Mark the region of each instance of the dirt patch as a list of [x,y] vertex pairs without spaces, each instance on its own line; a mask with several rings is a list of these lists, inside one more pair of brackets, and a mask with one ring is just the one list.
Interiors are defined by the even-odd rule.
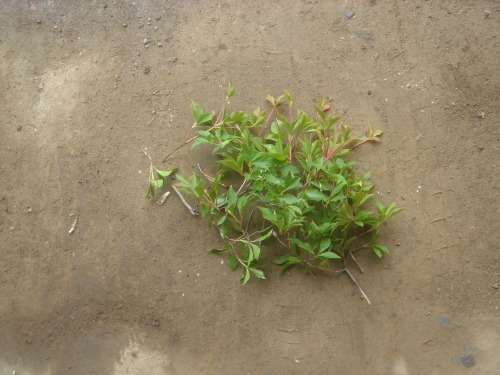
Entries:
[[[191,1],[157,2],[80,2],[46,1],[3,1],[0,8],[0,234],[2,260],[0,274],[0,373],[5,374],[246,374],[442,374],[493,373],[500,365],[495,349],[499,346],[498,159],[500,82],[498,37],[500,9],[496,2],[310,1],[239,2]],[[204,250],[219,239],[200,219],[191,217],[173,195],[162,207],[145,200],[148,161],[141,150],[146,148],[157,164],[183,140],[192,123],[188,109],[191,98],[207,109],[218,108],[230,77],[238,92],[230,107],[248,110],[266,106],[265,97],[291,91],[299,107],[310,110],[315,99],[325,96],[343,121],[359,131],[368,123],[384,130],[383,142],[359,150],[364,169],[372,169],[378,197],[386,203],[393,201],[407,210],[384,227],[383,239],[393,252],[381,261],[368,252],[358,258],[368,272],[358,277],[374,304],[368,307],[347,277],[308,276],[297,270],[282,278],[271,264],[267,268],[268,281],[241,285],[222,259]],[[199,163],[210,168],[210,153],[183,148],[167,164],[188,173]],[[67,234],[75,218],[79,221],[73,234]]]

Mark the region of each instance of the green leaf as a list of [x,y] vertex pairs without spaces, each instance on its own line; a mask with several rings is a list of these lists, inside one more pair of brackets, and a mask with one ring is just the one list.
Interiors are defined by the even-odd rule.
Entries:
[[172,169],[162,170],[156,170],[157,173],[164,178],[169,176],[177,171],[177,168],[170,168]]
[[326,250],[331,246],[331,239],[329,238],[323,238],[320,243],[320,247],[319,252],[322,253]]
[[283,202],[287,204],[288,205],[292,205],[301,201],[302,200],[292,195],[286,195],[284,196],[278,198],[278,199]]
[[198,122],[197,120],[203,113],[203,111],[199,105],[193,101],[191,101],[191,110],[192,114],[196,121],[197,122]]
[[234,209],[236,202],[238,198],[236,191],[234,190],[232,185],[231,184],[227,193],[227,210],[234,212]]
[[200,124],[202,124],[211,121],[213,117],[213,114],[211,113],[202,113],[197,119],[197,123]]
[[315,189],[310,188],[305,191],[305,194],[310,200],[317,201],[327,200],[328,198],[326,195]]
[[204,113],[202,109],[198,104],[193,101],[191,103],[191,111],[196,122],[196,125],[202,124],[211,121],[213,117],[213,113]]
[[382,251],[386,253],[389,253],[389,249],[385,246],[381,244],[378,244],[376,247]]
[[257,261],[260,255],[260,251],[261,251],[260,247],[252,243],[248,243],[253,254],[253,258]]
[[257,278],[261,279],[265,279],[265,275],[263,271],[255,268],[249,268],[249,269]]
[[229,98],[235,95],[235,89],[232,84],[231,80],[230,79],[227,90],[226,91],[226,96]]
[[252,241],[255,242],[259,242],[263,241],[272,235],[273,231],[272,229],[271,229],[266,232],[266,233],[254,240]]
[[260,159],[262,160],[257,160],[253,162],[253,166],[258,169],[261,169],[266,171],[270,169],[272,162],[271,160],[267,159]]
[[209,252],[214,253],[220,253],[224,252],[228,250],[229,249],[225,247],[223,248],[213,248],[209,250]]
[[267,208],[263,207],[258,207],[262,214],[263,218],[272,222],[276,221],[276,215],[274,212]]
[[164,184],[164,180],[162,179],[155,179],[154,181],[153,179],[153,184],[154,184],[156,188],[161,188],[163,185]]
[[205,138],[201,137],[197,137],[192,143],[191,148],[194,148],[199,145],[205,143],[209,143],[209,141]]
[[345,186],[347,184],[341,183],[337,185],[334,189],[331,194],[332,197],[336,196]]
[[237,269],[238,263],[237,259],[233,252],[232,251],[228,254],[227,263],[228,261],[228,265],[233,271]]
[[365,203],[372,197],[373,197],[373,194],[366,194],[361,200],[359,204],[359,206],[361,206]]
[[228,234],[229,230],[227,225],[226,224],[228,223],[224,223],[220,225],[220,230],[219,228],[220,234],[220,236],[224,239],[225,239],[227,234]]
[[243,216],[243,213],[250,199],[250,196],[248,195],[243,195],[238,198],[236,206],[241,217],[242,214]]
[[155,194],[155,190],[153,184],[150,182],[148,190],[146,197],[147,198],[154,198]]
[[274,263],[278,265],[281,265],[288,262],[289,263],[296,264],[301,262],[301,260],[295,257],[291,256],[280,256],[280,257],[274,260]]
[[244,285],[249,281],[250,277],[250,273],[247,267],[243,271],[242,278],[241,276],[240,282],[243,286]]
[[218,161],[219,164],[224,166],[237,172],[241,174],[241,167],[237,162],[236,160],[232,159],[225,159]]
[[312,253],[312,248],[310,244],[302,241],[297,238],[291,238],[290,241],[291,244],[294,244],[305,250]]
[[324,252],[320,254],[319,253],[319,257],[329,259],[341,259],[341,257],[337,254],[333,252]]
[[338,194],[340,195],[336,195],[332,200],[331,198],[331,202],[336,202],[345,198],[346,197],[342,194]]
[[382,257],[382,253],[381,252],[378,248],[374,247],[372,247],[372,248],[376,255],[380,258]]

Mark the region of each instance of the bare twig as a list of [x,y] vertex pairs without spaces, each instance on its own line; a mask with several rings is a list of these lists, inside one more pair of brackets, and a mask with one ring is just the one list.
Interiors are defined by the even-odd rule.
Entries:
[[198,162],[197,167],[198,169],[203,175],[204,176],[211,182],[215,181],[214,180],[214,178],[205,173],[201,168],[200,164]]
[[441,217],[436,219],[431,222],[432,223],[434,223],[440,221],[447,220],[445,219],[450,218],[453,216],[451,215],[447,217]]
[[[307,261],[303,261],[302,263],[311,269],[317,269],[317,270],[333,274],[339,274],[345,272],[346,269],[345,268],[337,270],[332,270],[327,268],[314,265]],[[314,276],[312,273],[310,274]]]
[[152,162],[152,159],[150,155],[144,150],[141,149],[142,154],[143,152]]
[[179,190],[174,186],[176,185],[172,185],[172,188],[179,198],[183,204],[193,216],[198,216],[198,215],[194,209],[190,206],[181,194]]
[[242,190],[247,182],[247,180],[245,179],[236,193],[237,193],[238,196]]
[[158,205],[163,205],[167,198],[170,194],[170,191],[168,191],[164,193],[157,202]]
[[389,58],[391,60],[401,55],[406,52],[405,48],[402,47],[398,53],[393,56]]
[[177,147],[168,154],[167,155],[163,160],[163,163],[173,154],[186,145],[192,141],[198,138],[200,136],[198,135],[187,140],[179,146]]
[[345,267],[345,271],[351,279],[356,285],[360,291],[362,295],[366,300],[369,305],[371,305],[371,303],[368,297],[364,291],[353,276],[350,271],[346,268]]
[[78,222],[78,218],[75,218],[75,219],[71,227],[68,232],[68,234],[72,234],[76,228],[77,222]]
[[288,246],[283,242],[282,241],[278,236],[277,231],[276,233],[273,229],[272,235],[287,249],[288,249]]
[[[214,182],[215,179],[203,171],[199,163],[197,165],[198,170],[199,168],[200,173],[202,173],[205,178],[211,182]],[[218,185],[222,186],[226,188],[228,188],[228,186],[220,182],[218,182]]]
[[292,332],[296,332],[299,330],[295,328],[296,329],[284,329],[278,328],[277,331],[283,332],[294,333]]
[[352,259],[355,263],[359,269],[361,273],[364,273],[364,271],[362,267],[354,256],[352,252],[349,252],[350,255]]

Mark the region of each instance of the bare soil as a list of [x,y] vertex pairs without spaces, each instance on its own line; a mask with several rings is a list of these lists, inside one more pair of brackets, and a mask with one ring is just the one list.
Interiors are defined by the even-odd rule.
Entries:
[[[499,60],[500,4],[496,1],[162,1],[8,1],[0,3],[0,374],[354,374],[494,374],[500,367],[498,186],[500,93]],[[187,175],[200,163],[208,169],[213,161],[208,150],[183,148],[162,166],[163,157],[182,142],[192,123],[189,107],[192,98],[206,109],[219,109],[229,78],[238,90],[230,108],[248,110],[266,106],[265,96],[289,90],[300,108],[310,111],[315,100],[324,96],[346,124],[361,132],[368,123],[385,131],[381,144],[365,146],[357,156],[366,170],[372,170],[378,199],[407,209],[386,225],[382,235],[392,254],[380,260],[369,252],[359,257],[367,272],[354,272],[374,304],[369,307],[347,276],[305,275],[299,268],[280,278],[274,265],[267,263],[267,279],[242,287],[221,257],[205,252],[219,240],[202,219],[191,217],[174,195],[162,207],[144,199],[149,161],[141,151],[147,149],[157,166],[178,167]],[[67,234],[76,217],[79,221],[73,234]]]

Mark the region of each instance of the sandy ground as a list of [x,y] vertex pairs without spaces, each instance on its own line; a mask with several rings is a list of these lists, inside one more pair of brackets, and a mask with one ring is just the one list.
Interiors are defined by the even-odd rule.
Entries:
[[[498,186],[500,93],[499,60],[500,4],[496,1],[172,1],[10,1],[0,2],[0,374],[148,374],[159,375],[182,374],[494,374],[500,367]],[[218,109],[230,78],[238,91],[230,108],[250,110],[266,106],[265,96],[290,91],[299,107],[310,111],[315,100],[324,95],[345,123],[360,131],[369,123],[384,130],[383,142],[359,150],[364,168],[372,170],[380,201],[394,202],[407,209],[384,228],[383,239],[393,252],[381,261],[368,252],[360,258],[367,272],[356,275],[374,303],[368,306],[347,276],[305,275],[298,268],[282,278],[270,263],[266,269],[269,279],[242,286],[220,257],[204,251],[219,240],[202,219],[191,217],[174,196],[162,207],[144,199],[149,161],[141,151],[146,149],[158,166],[177,167],[189,175],[198,162],[209,169],[211,161],[209,150],[184,148],[162,166],[163,157],[182,142],[192,123],[188,107],[192,98],[206,109]],[[67,234],[76,216],[79,220],[74,234]]]

